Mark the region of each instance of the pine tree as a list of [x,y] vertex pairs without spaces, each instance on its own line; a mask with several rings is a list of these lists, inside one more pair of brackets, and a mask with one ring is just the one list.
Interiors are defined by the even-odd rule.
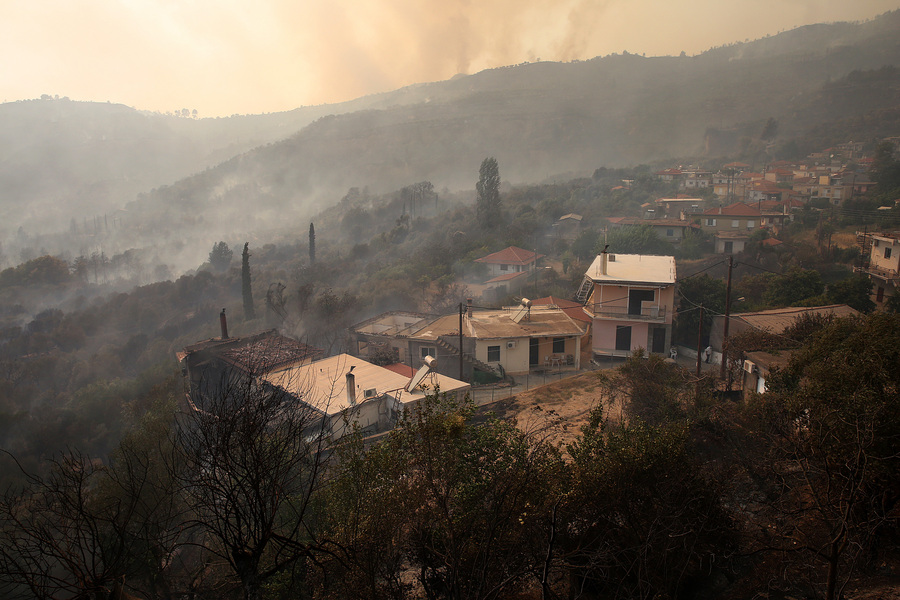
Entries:
[[246,242],[244,248],[242,255],[242,290],[245,319],[250,320],[255,318],[255,313],[252,293],[250,269],[249,261],[250,255],[248,247],[250,242]]
[[209,256],[209,262],[213,269],[220,272],[223,272],[227,270],[232,260],[233,252],[223,240],[214,244]]
[[309,228],[309,253],[310,263],[314,263],[316,255],[315,240],[315,231],[313,223],[311,221]]

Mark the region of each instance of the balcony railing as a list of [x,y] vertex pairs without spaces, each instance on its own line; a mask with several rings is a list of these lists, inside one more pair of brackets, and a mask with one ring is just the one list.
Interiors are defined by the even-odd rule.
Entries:
[[593,313],[595,317],[626,320],[654,321],[663,322],[666,318],[666,306],[643,306],[638,313],[630,311],[628,307],[620,306],[604,306],[598,302],[593,305]]
[[858,272],[870,275],[881,280],[888,282],[896,282],[900,281],[900,272],[892,270],[869,266],[870,267],[854,267],[854,272]]

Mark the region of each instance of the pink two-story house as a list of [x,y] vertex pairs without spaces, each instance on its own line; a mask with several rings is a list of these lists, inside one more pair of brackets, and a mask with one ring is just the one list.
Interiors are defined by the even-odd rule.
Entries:
[[592,351],[595,356],[630,356],[638,347],[657,354],[667,354],[671,345],[675,280],[675,258],[670,256],[615,254],[605,252],[598,255],[587,271],[579,294],[593,317]]

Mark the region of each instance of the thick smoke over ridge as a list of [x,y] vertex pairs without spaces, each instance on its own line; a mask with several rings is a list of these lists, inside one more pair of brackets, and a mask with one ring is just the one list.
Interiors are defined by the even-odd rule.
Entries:
[[675,3],[664,0],[497,0],[488,2],[425,0],[339,0],[323,3],[270,0],[258,3],[161,0],[136,0],[126,3],[79,3],[76,8],[37,0],[11,5],[0,22],[0,54],[17,57],[4,65],[6,72],[0,83],[0,100],[9,101],[58,94],[81,100],[113,101],[143,109],[166,111],[197,108],[201,116],[261,113],[288,110],[303,105],[336,102],[425,81],[438,81],[463,73],[540,59],[548,61],[581,60],[624,51],[649,55],[695,54],[714,46],[759,37],[813,22],[866,19],[897,7],[895,0],[861,0],[855,4],[830,0],[738,0],[728,3],[706,0]]

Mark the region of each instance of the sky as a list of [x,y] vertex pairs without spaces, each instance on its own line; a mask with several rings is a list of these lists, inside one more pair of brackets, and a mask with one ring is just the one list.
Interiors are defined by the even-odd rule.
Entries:
[[696,54],[715,46],[760,38],[810,23],[865,20],[900,7],[898,0],[504,0],[0,0],[0,102],[59,95],[74,100],[109,101],[151,111],[197,110],[199,117],[276,112],[308,105],[338,102],[422,82],[437,81],[490,68],[526,62],[582,60],[625,51],[650,56]]

